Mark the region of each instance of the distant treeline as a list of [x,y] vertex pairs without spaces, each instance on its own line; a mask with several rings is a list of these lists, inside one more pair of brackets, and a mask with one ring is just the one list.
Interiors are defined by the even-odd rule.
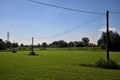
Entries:
[[[106,49],[106,34],[107,33],[103,32],[102,35],[98,41],[97,45],[92,43],[89,43],[89,41],[90,41],[88,37],[83,37],[81,41],[73,41],[69,42],[69,43],[64,41],[64,40],[55,41],[49,44],[48,44],[45,42],[44,42],[41,44],[38,43],[37,45],[33,45],[34,47],[42,49],[51,48],[65,48],[80,47],[98,47],[96,46],[103,48],[101,49]],[[109,31],[109,50],[112,51],[120,51],[120,36],[117,32]],[[9,41],[3,41],[1,38],[0,40],[0,50],[4,50],[9,49],[19,48],[21,50],[28,48],[30,49],[31,45],[24,45],[23,43],[19,45],[17,44],[19,43],[12,43]]]
[[17,48],[19,46],[17,42],[16,43],[12,43],[9,41],[3,41],[1,38],[0,40],[0,50],[4,50],[12,48]]
[[[45,42],[44,42],[41,44],[33,45],[34,47],[43,49],[48,48],[60,48],[73,47],[86,47],[90,46],[95,47],[96,45],[88,42],[90,41],[89,38],[85,37],[84,38],[83,36],[82,41],[73,41],[72,43],[72,41],[68,43],[69,42],[65,42],[64,40],[55,41],[49,44],[48,44]],[[22,43],[19,45],[18,45],[17,41],[16,43],[12,43],[9,41],[3,41],[1,38],[0,41],[0,50],[4,50],[13,48],[17,48],[22,49],[29,48],[32,46],[30,45],[26,45]]]

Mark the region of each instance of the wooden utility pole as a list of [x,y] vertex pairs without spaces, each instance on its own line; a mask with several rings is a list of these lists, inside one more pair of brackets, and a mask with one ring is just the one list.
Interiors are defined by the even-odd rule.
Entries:
[[7,40],[9,43],[9,30],[7,33]]
[[7,33],[7,41],[6,39],[7,46],[6,46],[9,51],[12,49],[12,45],[9,40],[9,30]]
[[33,54],[33,40],[34,38],[32,36],[32,44],[31,49],[32,47],[31,51]]
[[106,46],[107,56],[107,60],[109,60],[109,11],[107,11],[106,14]]
[[33,42],[34,38],[32,36],[32,42],[30,55],[35,55],[35,53],[33,47]]

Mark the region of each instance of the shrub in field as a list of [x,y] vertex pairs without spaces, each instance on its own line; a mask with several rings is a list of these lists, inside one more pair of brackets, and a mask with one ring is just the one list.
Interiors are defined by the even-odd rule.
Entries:
[[31,50],[30,55],[36,55],[34,51],[33,53]]
[[16,53],[16,50],[12,50],[13,53]]
[[110,69],[119,69],[120,67],[116,62],[110,59],[111,60],[107,60],[101,59],[97,61],[96,60],[95,66],[98,67]]
[[94,67],[99,67],[109,69],[120,69],[120,66],[114,61],[110,59],[110,60],[99,59],[98,61],[97,61],[93,64],[80,64],[81,66]]

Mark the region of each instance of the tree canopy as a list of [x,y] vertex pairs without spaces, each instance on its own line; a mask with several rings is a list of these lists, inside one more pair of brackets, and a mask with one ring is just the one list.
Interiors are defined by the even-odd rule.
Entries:
[[[82,47],[91,46],[89,43],[89,38],[85,37],[83,37],[81,41],[73,41],[67,42],[63,40],[53,41],[52,43],[48,44],[45,42],[41,43],[43,44],[38,43],[37,45],[33,45],[34,47],[39,48],[43,48],[44,49],[48,47],[53,48],[63,48],[70,47],[68,48],[75,47]],[[18,43],[14,42],[14,43],[9,42],[11,41],[3,41],[1,38],[0,40],[0,50],[10,49],[19,47],[19,49],[23,50],[27,48],[28,47],[29,48],[32,46],[30,45],[26,45],[23,43],[22,42],[19,46]]]
[[12,43],[9,41],[3,41],[1,38],[0,41],[0,50],[4,50],[12,48],[17,48],[19,46],[18,43]]
[[[109,50],[112,51],[120,51],[120,36],[117,32],[109,31]],[[98,41],[98,47],[99,45],[102,49],[106,49],[106,34],[107,33],[103,32],[101,37]]]
[[42,48],[46,48],[47,47],[47,43],[45,42],[43,42],[41,46]]
[[0,50],[4,50],[6,47],[5,43],[1,38],[0,40]]
[[83,44],[84,46],[88,46],[89,44],[89,40],[90,42],[89,38],[85,37],[82,38]]

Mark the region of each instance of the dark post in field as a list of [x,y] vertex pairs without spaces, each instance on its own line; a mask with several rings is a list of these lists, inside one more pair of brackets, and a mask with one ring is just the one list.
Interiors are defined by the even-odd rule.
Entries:
[[109,11],[107,11],[106,14],[106,46],[107,56],[107,60],[109,60]]
[[31,49],[32,47],[31,51],[33,54],[33,36],[32,38],[32,42]]
[[7,33],[7,42],[9,42],[9,30]]
[[32,42],[30,55],[35,55],[35,53],[33,49],[33,42],[34,38],[32,36]]
[[7,33],[7,44],[9,44],[9,46],[10,47],[7,47],[10,52],[11,44],[10,45],[9,43],[9,30]]

